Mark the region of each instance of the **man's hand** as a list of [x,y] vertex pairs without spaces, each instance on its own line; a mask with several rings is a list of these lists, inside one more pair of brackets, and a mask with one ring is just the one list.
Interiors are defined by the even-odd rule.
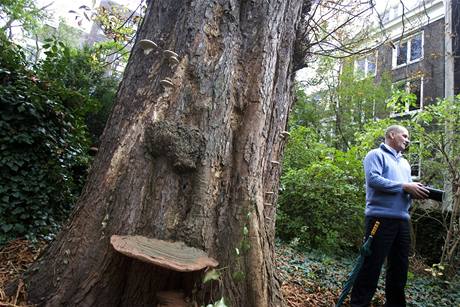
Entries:
[[424,186],[424,185],[418,182],[412,182],[410,183],[403,183],[402,187],[404,191],[412,195],[413,198],[418,199],[424,199],[428,198],[429,192]]

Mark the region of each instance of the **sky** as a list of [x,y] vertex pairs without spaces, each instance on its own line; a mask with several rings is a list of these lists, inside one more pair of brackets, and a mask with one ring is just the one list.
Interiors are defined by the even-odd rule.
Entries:
[[[91,8],[99,6],[100,0],[75,0],[71,1],[67,0],[35,0],[39,7],[42,7],[51,4],[47,10],[52,13],[56,22],[62,17],[66,20],[69,25],[78,26],[74,14],[69,13],[70,10],[81,11],[78,8],[85,5]],[[386,1],[382,0],[374,0],[375,2],[377,11],[381,12],[390,7],[401,2],[401,0],[390,0]],[[132,10],[136,8],[142,0],[111,0],[113,1],[126,6]],[[85,31],[89,31],[91,24],[84,19],[83,18],[82,25],[78,27]],[[421,0],[402,0],[407,7]]]
[[[69,13],[69,9],[80,13],[79,7],[85,5],[91,8],[95,8],[99,6],[100,0],[71,0],[73,1],[65,0],[34,0],[40,8],[50,4],[50,6],[46,9],[52,14],[56,24],[60,17],[64,18],[68,24],[74,26],[78,27],[84,31],[88,32],[91,27],[91,23],[84,18],[83,17],[81,26],[78,26],[77,21],[75,18],[75,14]],[[143,0],[110,0],[128,7],[129,9],[134,10],[139,4]]]

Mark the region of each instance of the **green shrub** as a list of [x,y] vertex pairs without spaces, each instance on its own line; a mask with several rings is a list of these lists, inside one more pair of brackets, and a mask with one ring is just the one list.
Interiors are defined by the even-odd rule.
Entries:
[[48,238],[54,234],[62,221],[66,218],[81,190],[90,160],[88,149],[91,143],[84,118],[91,112],[97,112],[101,105],[95,93],[101,93],[98,83],[102,78],[103,71],[91,60],[86,51],[72,51],[63,44],[55,41],[49,42],[47,59],[30,69],[31,65],[26,62],[21,48],[9,42],[4,36],[0,34],[0,230],[0,245],[8,240],[25,236],[30,239],[34,239],[38,236]]
[[444,219],[449,220],[450,215],[443,216],[442,212],[435,210],[424,210],[417,207],[411,211],[412,221],[414,232],[413,244],[415,242],[415,249],[420,256],[425,259],[426,263],[431,266],[433,264],[438,263],[441,257],[443,242],[444,244],[445,227],[442,222]]
[[81,49],[70,48],[54,38],[49,38],[44,46],[46,48],[45,52],[47,56],[45,60],[41,61],[37,74],[42,79],[53,80],[54,87],[60,91],[65,92],[64,96],[66,97],[64,104],[71,109],[71,112],[83,120],[81,125],[85,125],[91,139],[91,143],[97,144],[102,133],[112,107],[115,98],[119,80],[108,76],[104,65],[96,55],[98,51],[89,48],[87,46]]
[[291,130],[291,139],[287,147],[284,173],[281,179],[282,190],[279,197],[277,223],[277,233],[280,238],[286,240],[297,239],[301,247],[335,251],[348,250],[361,244],[364,203],[364,177],[360,160],[356,155],[355,150],[351,150],[345,153],[326,146],[317,142],[315,132],[304,127],[298,127]]

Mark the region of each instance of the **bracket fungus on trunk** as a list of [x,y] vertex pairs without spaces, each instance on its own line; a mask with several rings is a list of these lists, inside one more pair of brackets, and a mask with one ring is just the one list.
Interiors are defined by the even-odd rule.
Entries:
[[138,44],[143,50],[145,55],[148,55],[150,52],[156,48],[158,48],[158,45],[154,42],[150,40],[146,39],[143,39],[139,41]]
[[[128,236],[112,235],[110,239],[110,243],[116,251],[124,255],[161,268],[172,271],[176,274],[188,274],[186,275],[176,275],[176,277],[182,280],[193,280],[195,272],[201,271],[206,268],[214,268],[218,266],[218,262],[214,259],[210,257],[202,250],[188,246],[182,242],[172,242],[144,237],[136,235],[134,236],[126,235]],[[184,294],[184,283],[182,286],[165,289],[156,293],[157,307],[184,307],[189,306],[186,298]]]
[[177,58],[179,57],[173,56],[172,56],[168,58],[169,62],[174,65],[176,65],[180,63],[179,59]]
[[131,258],[134,258],[144,262],[159,266],[177,272],[192,272],[201,270],[209,267],[213,268],[218,266],[218,262],[214,259],[210,257],[202,250],[188,246],[182,242],[172,242],[161,240],[148,238],[141,236],[126,236],[112,235],[110,241],[111,244],[115,250]]
[[169,79],[162,79],[164,80],[160,80],[160,83],[164,88],[171,87],[171,88],[174,87],[174,83]]
[[289,137],[290,136],[290,132],[286,131],[282,131],[280,135],[281,135],[282,138]]
[[180,63],[179,56],[178,54],[170,50],[165,50],[164,49],[163,54],[167,59],[169,63],[171,66],[172,67]]
[[178,54],[170,50],[164,50],[163,53],[166,57],[174,57],[179,58]]

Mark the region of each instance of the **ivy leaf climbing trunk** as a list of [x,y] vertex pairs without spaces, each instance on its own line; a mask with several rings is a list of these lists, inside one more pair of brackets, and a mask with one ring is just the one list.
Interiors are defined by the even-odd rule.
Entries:
[[[281,304],[274,268],[274,235],[275,209],[282,151],[285,143],[287,114],[293,100],[294,45],[297,27],[306,4],[299,0],[227,0],[161,1],[151,0],[144,21],[137,35],[137,40],[151,40],[158,45],[135,43],[118,92],[117,100],[104,133],[102,142],[85,188],[69,223],[25,277],[30,301],[42,306],[156,306],[158,292],[180,288],[190,300],[200,305],[219,300],[223,296],[230,306],[277,306]],[[219,262],[221,283],[202,284],[203,273],[176,273],[117,253],[110,244],[111,235],[132,235],[183,243],[204,251]]]

